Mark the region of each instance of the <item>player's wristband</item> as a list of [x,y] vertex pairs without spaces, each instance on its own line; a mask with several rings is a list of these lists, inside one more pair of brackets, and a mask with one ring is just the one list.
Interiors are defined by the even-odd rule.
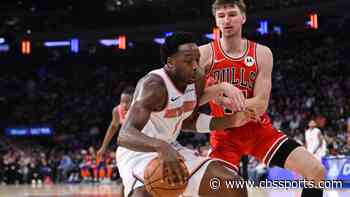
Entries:
[[210,123],[213,117],[202,113],[201,112],[196,122],[196,128],[197,132],[202,133],[209,133],[210,131]]

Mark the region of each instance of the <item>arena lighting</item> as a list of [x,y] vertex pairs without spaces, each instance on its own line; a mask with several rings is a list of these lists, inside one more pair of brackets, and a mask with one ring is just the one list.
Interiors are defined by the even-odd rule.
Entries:
[[316,14],[311,14],[310,17],[310,24],[311,28],[316,29],[318,29],[318,14],[314,13]]
[[124,35],[120,35],[118,38],[119,43],[118,44],[118,48],[124,50],[125,50],[127,46],[126,43],[127,37]]
[[165,43],[165,38],[170,36],[173,35],[173,32],[164,32],[164,37],[162,37],[154,38],[153,41],[158,44],[161,45]]
[[0,44],[6,43],[5,42],[5,38],[0,37]]
[[31,42],[27,40],[23,41],[21,43],[22,54],[29,55],[31,52]]
[[71,52],[76,53],[80,52],[79,51],[79,40],[74,38],[74,40],[73,38],[70,42],[71,50]]
[[221,35],[220,29],[216,27],[214,28],[213,28],[212,32],[213,30],[213,39],[215,40],[220,39]]
[[273,28],[273,32],[274,32],[279,35],[283,34],[282,33],[282,28],[279,26],[274,26]]
[[259,21],[259,25],[260,25],[258,29],[256,30],[262,35],[264,35],[269,33],[268,28],[268,21],[266,20],[262,20],[264,21]]
[[214,40],[214,34],[212,33],[207,33],[209,34],[205,34],[205,37],[211,40]]
[[69,41],[50,41],[48,42],[44,42],[44,46],[49,47],[59,47],[70,46],[71,44],[71,42]]
[[119,39],[103,39],[99,40],[99,42],[101,45],[108,46],[108,47],[111,46],[115,46],[119,45]]
[[154,42],[161,45],[165,43],[165,38],[156,38],[155,37]]
[[169,37],[169,36],[173,35],[173,32],[166,32],[164,33],[165,37]]
[[8,52],[10,50],[10,46],[7,44],[0,44],[0,52]]

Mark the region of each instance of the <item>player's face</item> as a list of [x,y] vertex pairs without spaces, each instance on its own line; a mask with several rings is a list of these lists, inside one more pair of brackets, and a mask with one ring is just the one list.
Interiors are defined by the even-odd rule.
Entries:
[[132,100],[132,96],[128,94],[122,94],[121,96],[120,103],[121,107],[123,107],[126,111],[128,110]]
[[225,5],[223,6],[218,8],[215,12],[215,16],[216,24],[220,30],[222,32],[223,36],[228,37],[235,35],[241,31],[242,31],[242,26],[245,22],[246,20],[246,16],[241,11],[237,5]]
[[187,43],[189,44],[184,44],[179,46],[178,48],[178,52],[172,57],[174,66],[175,64],[176,70],[176,74],[179,79],[180,80],[184,81],[189,84],[194,82],[195,78],[195,71],[198,67],[199,66],[199,62],[200,54],[198,46],[194,43]]

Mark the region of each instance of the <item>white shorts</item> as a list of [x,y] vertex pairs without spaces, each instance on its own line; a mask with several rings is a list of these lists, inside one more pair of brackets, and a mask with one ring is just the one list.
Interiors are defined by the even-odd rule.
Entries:
[[[120,147],[117,150],[116,159],[117,157],[117,164],[124,186],[124,196],[127,197],[130,195],[133,190],[144,185],[144,173],[145,169],[150,161],[155,158],[159,154],[154,152],[150,153],[136,152]],[[199,187],[203,176],[210,162],[215,161],[208,157],[204,157],[200,156],[194,151],[189,149],[182,146],[177,142],[171,144],[185,159],[185,165],[187,166],[190,176],[189,181],[186,188],[184,193],[181,195],[194,197],[198,196],[199,191]]]

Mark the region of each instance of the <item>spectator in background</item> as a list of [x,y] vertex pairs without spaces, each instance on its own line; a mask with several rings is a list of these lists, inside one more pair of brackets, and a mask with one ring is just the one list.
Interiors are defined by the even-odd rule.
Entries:
[[317,159],[321,161],[322,157],[326,155],[326,143],[324,138],[319,128],[317,128],[317,124],[316,121],[312,120],[311,120],[308,125],[309,128],[305,131],[305,144],[308,151],[314,155]]
[[70,156],[66,153],[65,152],[63,156],[58,167],[58,174],[56,182],[63,182],[67,181],[68,177],[69,177],[69,173],[73,170],[74,166],[74,164]]

